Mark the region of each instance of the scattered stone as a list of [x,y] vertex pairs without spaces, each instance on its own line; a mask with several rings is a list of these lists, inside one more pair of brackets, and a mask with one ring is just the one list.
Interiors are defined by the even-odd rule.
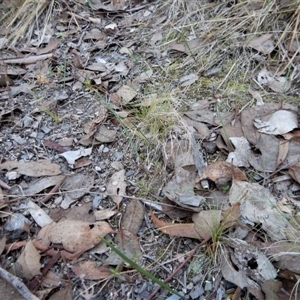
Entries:
[[114,154],[115,158],[118,160],[122,158],[123,157],[123,153],[122,152],[116,151]]
[[36,137],[36,138],[41,140],[44,139],[45,135],[43,132],[39,132]]
[[130,177],[130,176],[134,175],[135,171],[134,170],[130,170],[126,172],[125,175],[126,177]]
[[29,116],[25,116],[23,119],[23,127],[30,127],[34,120],[30,117]]
[[102,151],[104,153],[106,153],[110,151],[111,150],[107,147],[104,147]]
[[111,167],[118,171],[124,168],[122,163],[119,161],[115,161],[111,163]]
[[205,281],[205,286],[204,290],[207,291],[211,291],[212,289],[212,283],[209,281]]
[[42,126],[41,129],[45,134],[48,134],[51,130],[51,129],[45,126]]
[[199,297],[203,295],[205,291],[204,290],[202,286],[200,285],[202,284],[197,284],[194,288],[189,294],[189,296],[193,299],[199,299]]

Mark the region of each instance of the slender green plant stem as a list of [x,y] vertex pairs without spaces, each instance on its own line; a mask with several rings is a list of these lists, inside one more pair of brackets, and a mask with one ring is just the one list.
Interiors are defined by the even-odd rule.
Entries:
[[107,240],[105,238],[101,237],[100,237],[103,242],[109,247],[126,262],[132,267],[138,271],[143,275],[150,279],[161,287],[165,288],[165,289],[183,299],[184,299],[184,297],[170,287],[165,283],[160,280],[150,273],[142,268],[128,257],[113,245]]

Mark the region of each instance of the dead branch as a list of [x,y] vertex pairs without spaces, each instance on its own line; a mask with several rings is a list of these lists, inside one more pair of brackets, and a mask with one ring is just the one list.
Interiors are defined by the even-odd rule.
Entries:
[[0,277],[4,280],[10,284],[27,300],[39,300],[39,298],[32,294],[30,291],[21,280],[17,277],[8,272],[2,268],[0,266]]

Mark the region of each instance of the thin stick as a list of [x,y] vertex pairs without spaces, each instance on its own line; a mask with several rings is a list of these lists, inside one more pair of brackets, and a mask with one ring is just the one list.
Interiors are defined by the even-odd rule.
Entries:
[[40,202],[45,204],[47,202],[55,195],[59,188],[63,183],[66,178],[66,176],[64,176],[64,178],[57,183],[52,189]]
[[1,180],[0,181],[0,187],[2,187],[2,188],[10,190],[12,188],[6,184],[6,183]]
[[39,300],[39,298],[32,294],[30,291],[21,280],[17,277],[8,272],[2,268],[0,266],[0,277],[4,280],[10,284],[27,300]]

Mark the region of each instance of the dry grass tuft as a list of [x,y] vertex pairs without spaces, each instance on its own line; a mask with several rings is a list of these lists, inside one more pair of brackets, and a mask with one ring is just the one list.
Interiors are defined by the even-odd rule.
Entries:
[[[198,39],[198,45],[192,49],[188,55],[168,52],[167,60],[162,59],[159,66],[151,66],[154,72],[155,82],[147,84],[147,91],[141,91],[144,96],[154,94],[167,95],[164,100],[162,96],[152,102],[151,106],[138,108],[134,107],[135,114],[131,120],[134,124],[131,128],[137,135],[150,141],[155,145],[155,150],[172,131],[172,126],[185,128],[181,118],[180,110],[199,99],[210,97],[216,93],[227,96],[227,103],[222,109],[240,108],[247,104],[249,100],[245,95],[250,88],[259,88],[253,79],[258,71],[265,67],[270,67],[279,74],[289,76],[291,80],[297,80],[300,47],[299,42],[299,31],[300,7],[295,0],[268,1],[256,0],[226,1],[168,0],[155,2],[156,8],[149,23],[139,28],[139,32],[135,34],[145,47],[149,47],[149,41],[155,32],[162,31],[163,40],[154,45],[163,52],[168,50],[172,44],[179,43],[186,45],[193,39]],[[9,21],[9,27],[12,33],[9,37],[12,44],[16,43],[20,38],[29,40],[32,36],[33,32],[38,34],[38,44],[43,42],[47,27],[55,4],[55,0],[24,0],[23,4]],[[247,47],[250,40],[267,33],[272,33],[275,49],[271,54],[263,56]],[[181,77],[191,73],[199,74],[200,78],[197,83],[183,88],[178,81]],[[149,69],[149,65],[144,56],[140,55],[137,60],[141,68]],[[218,70],[214,76],[206,76],[205,73],[214,70]],[[158,19],[163,17],[164,21],[154,25]],[[42,21],[41,15],[46,16]]]
[[[38,36],[38,45],[42,44],[45,36],[46,29],[52,14],[54,4],[55,0],[24,0],[19,9],[6,21],[9,32],[8,37],[12,46],[20,39],[24,39],[29,41],[34,31],[34,29]],[[41,19],[42,13],[46,13],[45,18]]]
[[[161,17],[168,11],[167,20],[161,28],[166,36],[163,47],[167,47],[174,43],[181,43],[194,38],[200,39],[199,45],[193,52],[193,60],[189,55],[176,69],[184,69],[185,73],[192,69],[202,73],[212,68],[222,67],[223,71],[222,76],[223,80],[216,84],[215,89],[227,90],[226,84],[230,79],[243,76],[243,81],[247,81],[248,72],[252,73],[262,65],[269,65],[277,68],[278,73],[285,73],[289,67],[294,68],[299,59],[299,30],[300,6],[294,0],[278,1],[257,1],[253,0],[243,1],[220,1],[212,2],[175,0],[177,1],[166,1],[161,8]],[[246,46],[250,40],[266,33],[271,33],[275,42],[275,51],[269,56],[267,61],[259,61]]]

